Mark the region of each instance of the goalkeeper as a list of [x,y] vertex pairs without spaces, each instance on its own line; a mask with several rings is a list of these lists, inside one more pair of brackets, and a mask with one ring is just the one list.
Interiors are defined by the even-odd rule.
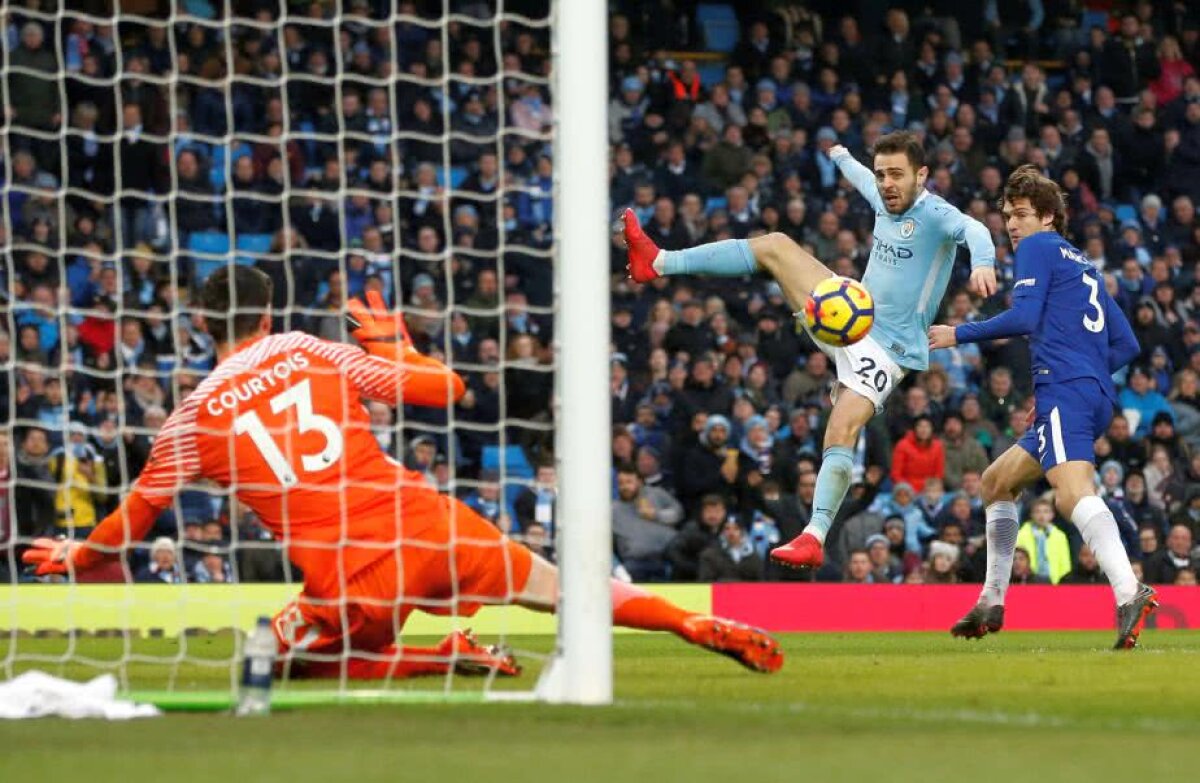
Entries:
[[[247,266],[219,269],[206,282],[202,296],[208,330],[218,346],[218,366],[171,415],[155,439],[147,465],[119,506],[84,542],[38,539],[22,556],[41,576],[90,569],[144,538],[158,515],[184,485],[204,477],[232,490],[287,547],[290,560],[304,572],[303,592],[273,619],[279,649],[294,676],[341,676],[369,679],[462,671],[520,672],[512,658],[478,646],[467,634],[453,634],[433,649],[398,645],[397,636],[414,608],[437,614],[471,615],[483,604],[516,603],[538,611],[554,611],[559,597],[557,568],[501,534],[495,527],[459,501],[439,494],[417,474],[384,455],[373,436],[363,400],[447,408],[465,393],[463,381],[445,365],[414,350],[401,316],[388,316],[378,293],[368,294],[369,310],[356,300],[349,301],[351,333],[367,351],[298,332],[270,335],[272,283],[265,274]],[[774,638],[738,623],[690,613],[638,587],[612,582],[613,622],[628,627],[672,632],[687,641],[732,657],[756,671],[778,671],[784,658]]]

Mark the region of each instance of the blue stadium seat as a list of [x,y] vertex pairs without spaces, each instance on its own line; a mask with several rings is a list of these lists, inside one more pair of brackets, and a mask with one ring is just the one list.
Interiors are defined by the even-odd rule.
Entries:
[[230,241],[228,235],[218,232],[195,232],[188,237],[188,249],[196,254],[203,253],[208,255],[201,257],[193,257],[193,283],[197,285],[201,283],[217,269],[226,264],[228,255],[230,251]]
[[510,445],[502,448],[498,446],[483,446],[481,458],[481,467],[485,470],[501,471],[502,467],[506,477],[521,478],[532,478],[534,474],[533,469],[520,446]]
[[1081,15],[1081,30],[1086,34],[1094,27],[1099,27],[1107,33],[1108,31],[1109,15],[1107,11],[1089,10],[1085,9]]
[[183,9],[188,15],[210,20],[216,18],[216,11],[213,3],[208,0],[184,0],[183,5]]
[[707,199],[705,203],[705,211],[710,214],[715,210],[722,209],[726,209],[728,206],[727,198],[720,196],[712,196]]
[[230,167],[241,157],[252,154],[251,146],[243,143],[238,145],[231,150],[222,145],[216,145],[212,152],[209,176],[211,184],[219,192],[223,192],[226,184],[226,158],[228,158]]
[[719,62],[700,63],[697,69],[704,87],[710,89],[715,85],[723,81],[726,69],[726,64]]
[[1138,217],[1135,206],[1131,204],[1117,204],[1114,209],[1114,215],[1118,225],[1128,220],[1132,220],[1136,221]]
[[698,6],[696,16],[698,26],[702,32],[706,48],[710,51],[727,53],[733,51],[740,37],[740,29],[735,12],[731,5],[720,3],[706,3]]
[[[452,166],[449,170],[449,187],[457,189],[469,175],[469,170],[463,166]],[[437,183],[443,187],[447,187],[447,179],[445,167],[438,167],[437,172]]]
[[[270,252],[273,236],[269,234],[245,234],[238,236],[235,249],[260,255]],[[236,263],[243,265],[253,265],[258,259],[252,256],[239,254],[235,259]]]

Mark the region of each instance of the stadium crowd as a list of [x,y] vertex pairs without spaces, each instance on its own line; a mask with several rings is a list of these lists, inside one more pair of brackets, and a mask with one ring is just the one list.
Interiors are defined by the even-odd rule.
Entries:
[[[557,520],[552,461],[552,109],[548,28],[514,18],[492,26],[493,2],[451,2],[462,18],[442,32],[439,1],[290,2],[281,25],[277,0],[234,0],[229,21],[210,0],[186,2],[187,22],[95,24],[46,0],[27,0],[1,17],[5,51],[0,308],[0,543],[8,548],[37,534],[87,535],[140,470],[158,426],[214,365],[213,348],[193,304],[199,283],[228,259],[261,267],[276,282],[276,326],[343,340],[345,299],[376,289],[405,312],[420,348],[452,359],[468,379],[469,392],[453,412],[369,407],[381,447],[551,557]],[[1131,319],[1143,350],[1135,366],[1120,374],[1121,408],[1095,450],[1100,489],[1123,523],[1127,549],[1147,582],[1195,584],[1200,552],[1200,216],[1200,12],[1181,2],[990,1],[964,9],[954,2],[763,3],[763,12],[739,14],[736,39],[721,42],[696,2],[611,2],[609,134],[613,217],[629,205],[664,248],[784,231],[842,275],[860,276],[869,253],[873,215],[828,158],[839,143],[867,162],[873,141],[892,128],[915,131],[927,147],[930,188],[984,223],[995,240],[1002,293],[983,302],[961,290],[969,267],[961,257],[943,312],[949,324],[986,317],[1006,307],[1014,267],[997,202],[1008,171],[1031,161],[1064,185],[1070,207],[1069,231]],[[827,566],[814,575],[769,566],[765,551],[803,529],[811,506],[833,373],[828,358],[800,333],[778,287],[765,279],[662,278],[642,287],[625,280],[623,245],[615,235],[611,251],[614,570],[637,580],[829,579],[856,582],[980,582],[984,568],[981,471],[1025,432],[1031,389],[1028,349],[1021,339],[935,351],[929,371],[911,375],[857,444],[854,485],[827,544]],[[184,491],[131,565],[139,580],[268,580],[292,576],[275,543],[238,504],[205,487]],[[1038,490],[1024,498],[1014,582],[1088,583],[1104,579],[1077,534]],[[546,2],[504,2],[505,12],[544,19]]]

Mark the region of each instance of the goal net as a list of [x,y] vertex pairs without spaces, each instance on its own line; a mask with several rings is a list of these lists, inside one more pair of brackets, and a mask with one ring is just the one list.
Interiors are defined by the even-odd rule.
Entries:
[[[274,697],[284,703],[368,699],[533,697],[586,702],[611,700],[607,431],[607,231],[604,8],[598,1],[574,2],[569,16],[546,0],[206,0],[63,3],[34,1],[10,6],[3,18],[2,217],[0,224],[0,546],[0,671],[6,678],[35,667],[76,679],[112,672],[126,690],[181,706],[225,706],[237,691],[245,636],[259,616],[277,616],[311,579],[287,555],[293,531],[258,518],[238,486],[196,480],[180,487],[147,536],[112,551],[107,564],[67,576],[37,576],[20,558],[39,536],[82,540],[119,505],[144,469],[164,422],[213,371],[218,359],[198,298],[205,280],[224,267],[255,266],[273,281],[272,328],[349,344],[346,301],[375,291],[404,315],[417,348],[449,366],[466,381],[466,396],[448,408],[366,404],[373,437],[382,452],[561,568],[560,612],[550,616],[511,606],[485,608],[472,618],[395,611],[396,644],[418,647],[448,670],[422,679],[355,680],[348,647],[326,677],[277,680]],[[460,654],[429,653],[447,633],[473,627],[480,643],[511,648],[524,673],[467,678]],[[277,437],[276,453],[295,461],[279,433],[237,431],[229,437]],[[320,575],[346,586],[345,572]],[[439,609],[459,608],[456,592]],[[396,548],[425,545],[399,537]],[[397,606],[420,601],[400,593]]]

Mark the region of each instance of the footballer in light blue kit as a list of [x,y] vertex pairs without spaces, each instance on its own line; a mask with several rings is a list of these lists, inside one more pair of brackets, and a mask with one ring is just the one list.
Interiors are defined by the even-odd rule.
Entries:
[[[861,165],[840,145],[830,149],[830,158],[876,211],[872,250],[862,282],[874,299],[875,321],[870,334],[855,344],[839,348],[816,341],[835,363],[838,383],[828,423],[810,523],[798,537],[771,552],[771,558],[786,565],[818,567],[823,563],[823,544],[852,479],[854,450],[864,427],[880,410],[906,372],[928,368],[928,330],[944,296],[959,245],[970,248],[972,268],[969,288],[984,297],[996,291],[994,247],[986,227],[924,189],[928,174],[922,145],[912,133],[896,132],[880,137],[873,150],[873,170]],[[769,272],[779,284],[793,310],[800,311],[815,285],[833,274],[826,266],[781,232],[744,240],[724,240],[680,251],[662,251],[645,235],[632,211],[626,210],[623,223],[631,277],[642,284],[662,275],[689,274],[731,277],[750,276],[760,269]]]
[[991,464],[982,476],[987,525],[987,576],[978,604],[950,630],[954,635],[975,638],[1002,628],[1004,602],[1019,525],[1014,500],[1022,489],[1044,474],[1054,488],[1057,511],[1076,524],[1115,592],[1119,621],[1117,650],[1135,647],[1144,621],[1157,607],[1154,590],[1136,581],[1111,511],[1095,491],[1094,442],[1108,427],[1118,398],[1111,376],[1139,354],[1139,345],[1123,312],[1106,290],[1104,280],[1083,254],[1061,235],[1067,210],[1060,187],[1033,166],[1024,166],[1014,171],[1004,190],[1003,213],[1016,256],[1011,309],[985,321],[930,328],[930,349],[945,348],[961,343],[1029,335],[1035,396],[1035,422],[1020,441]]

